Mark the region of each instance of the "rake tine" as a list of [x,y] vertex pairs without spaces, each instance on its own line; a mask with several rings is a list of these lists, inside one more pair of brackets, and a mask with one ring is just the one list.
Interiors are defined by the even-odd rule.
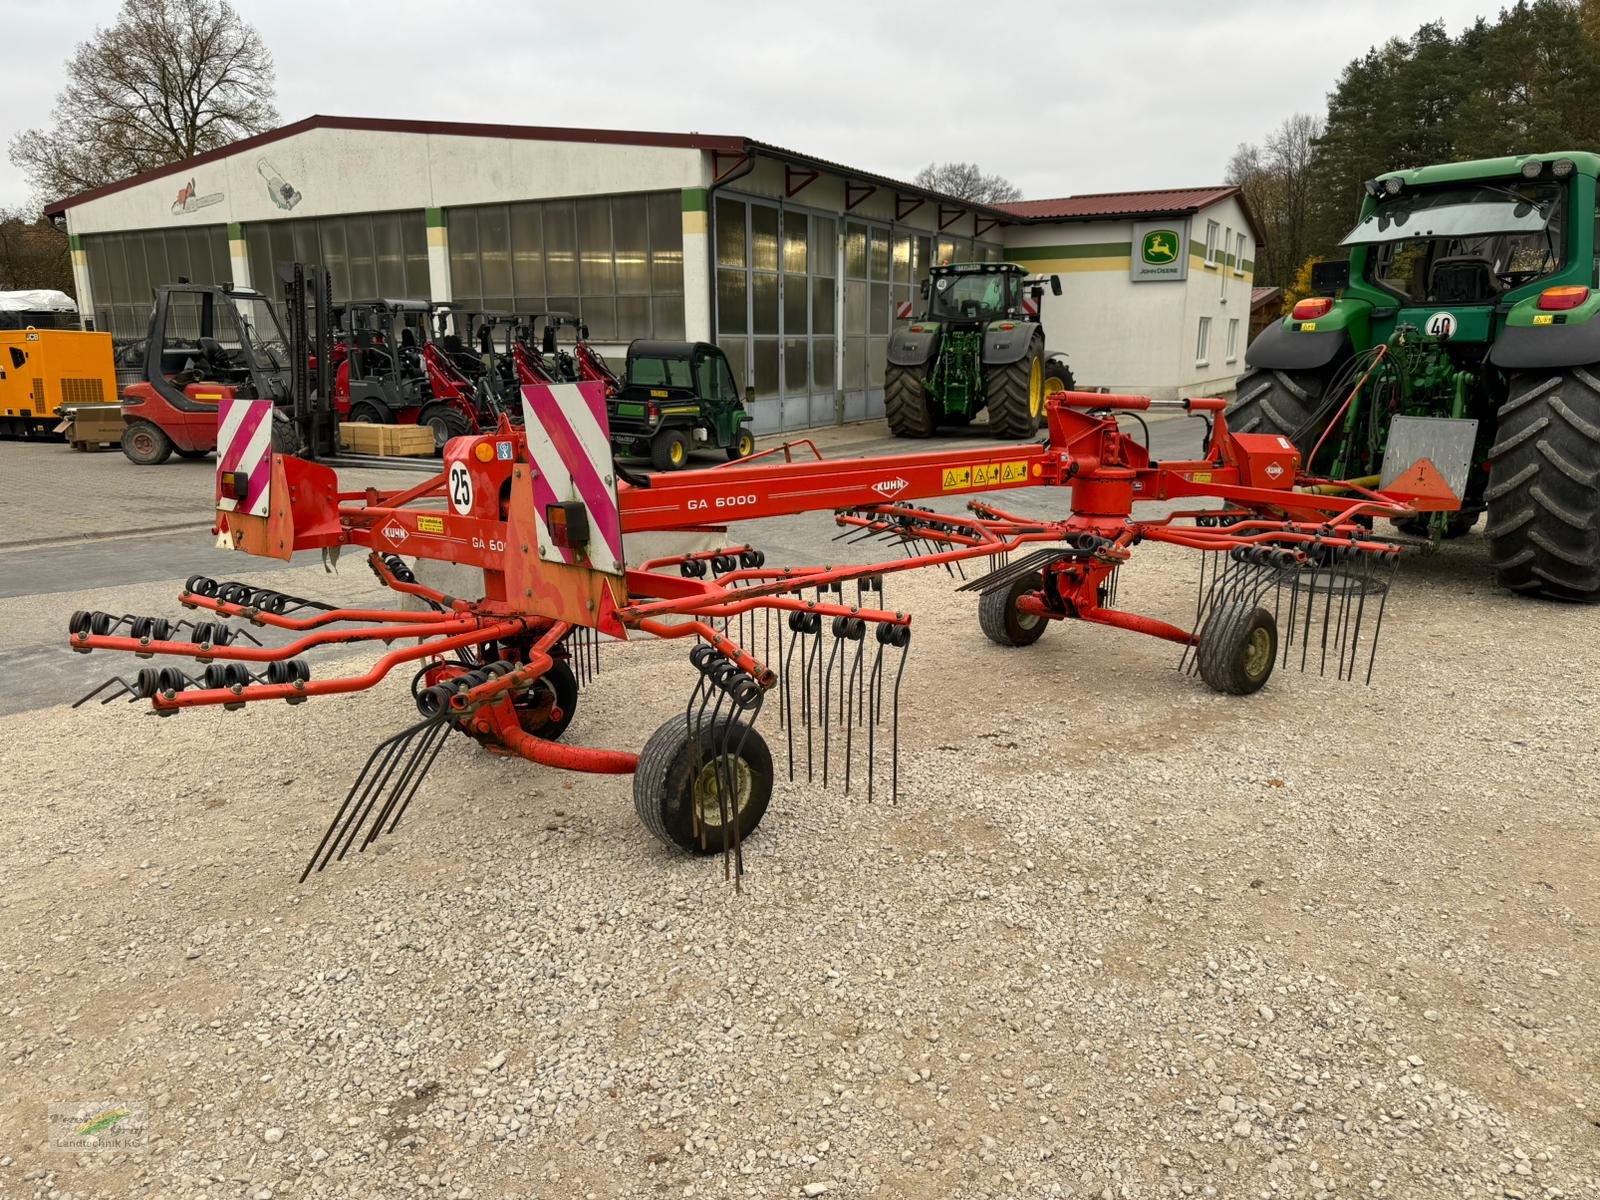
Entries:
[[73,703],[70,707],[75,709],[83,704],[114,684],[121,684],[121,690],[113,693],[101,702],[105,704],[125,693],[135,691],[134,686],[120,677],[111,677],[100,684],[91,691]]
[[892,764],[891,804],[897,804],[898,798],[899,721],[901,686],[907,659],[909,654],[910,634],[909,626],[905,630],[900,648],[902,652],[896,672],[892,695],[892,726],[891,730]]
[[883,656],[886,643],[879,637],[869,682],[867,686],[867,699],[871,712],[866,724],[868,740],[868,803],[873,802],[875,777],[875,730],[881,718]]
[[[790,678],[792,670],[792,662],[796,649],[799,645],[801,635],[796,631],[792,639],[782,673],[780,700],[780,721],[787,734],[786,740],[788,751],[788,777],[790,782],[794,782],[794,739],[795,729],[794,716],[790,694]],[[782,624],[780,623],[780,647]]]
[[[382,833],[393,834],[411,802],[447,740],[450,728],[448,723],[442,723],[425,733],[415,753],[409,776],[409,788],[404,776],[392,791],[388,802],[375,820],[369,833],[357,852],[362,851]],[[385,830],[383,826],[392,808],[393,816]]]
[[1302,638],[1302,649],[1301,672],[1306,671],[1309,651],[1312,639],[1311,635],[1318,593],[1317,588],[1321,564],[1313,559],[1311,578],[1306,595],[1305,620]]
[[[831,684],[834,663],[838,660],[841,641],[835,629],[833,646],[830,652],[826,670],[822,678],[820,723],[822,728],[824,758],[822,780],[824,788],[828,786],[830,747],[830,725],[828,719],[828,710],[832,689]],[[842,707],[843,700],[842,677],[841,671],[841,689],[840,702]]]
[[1394,576],[1397,571],[1399,559],[1396,554],[1390,570],[1389,579],[1384,582],[1380,598],[1378,612],[1372,636],[1372,643],[1365,683],[1370,685],[1387,598]]
[[346,828],[364,806],[370,796],[391,771],[391,762],[402,745],[439,718],[435,715],[393,734],[373,748],[302,872],[299,882],[304,883],[311,873],[325,868]]
[[852,711],[856,706],[858,698],[860,669],[862,665],[864,650],[864,637],[857,641],[857,650],[851,666],[851,685],[848,690],[848,696],[844,722],[846,734],[845,777],[844,792],[848,796],[850,787],[853,744],[853,732],[858,714]]
[[[381,778],[380,787],[372,789],[369,801],[359,811],[359,816],[352,824],[335,857],[342,862],[369,817],[376,810],[377,816],[372,825],[374,829],[381,827],[384,814],[389,810],[397,793],[403,790],[416,774],[416,770],[432,740],[433,729],[424,729],[420,740],[414,737],[401,744],[389,769]],[[391,785],[396,768],[400,769],[399,779]],[[377,801],[387,792],[381,808],[377,807]],[[370,834],[360,848],[372,839]]]

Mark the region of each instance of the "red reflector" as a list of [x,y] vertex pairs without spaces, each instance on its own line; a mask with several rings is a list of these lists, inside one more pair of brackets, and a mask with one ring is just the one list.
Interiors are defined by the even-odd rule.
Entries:
[[236,500],[244,500],[248,494],[249,486],[249,477],[246,472],[236,471],[222,472],[219,478],[219,491],[222,496]]
[[1299,321],[1317,319],[1329,312],[1333,306],[1333,300],[1325,297],[1314,297],[1299,300],[1292,309],[1291,319]]
[[1545,289],[1540,295],[1537,306],[1540,310],[1549,311],[1569,310],[1578,307],[1587,301],[1590,295],[1590,289],[1586,286],[1558,286]]
[[999,324],[998,328],[1003,331],[1009,331],[1014,329],[1015,327],[1014,323],[1008,322],[1003,322]]

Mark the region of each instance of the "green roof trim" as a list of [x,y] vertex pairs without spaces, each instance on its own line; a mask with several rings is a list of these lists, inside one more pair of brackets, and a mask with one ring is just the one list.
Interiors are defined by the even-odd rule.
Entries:
[[81,235],[75,234],[69,234],[69,251],[79,251],[83,249]]
[[706,188],[683,188],[681,194],[681,207],[683,212],[703,212],[708,210],[708,193]]
[[239,241],[244,239],[244,232],[242,223],[238,222],[230,222],[227,226],[227,237],[229,241]]
[[425,228],[442,228],[446,224],[442,207],[426,207],[425,212]]

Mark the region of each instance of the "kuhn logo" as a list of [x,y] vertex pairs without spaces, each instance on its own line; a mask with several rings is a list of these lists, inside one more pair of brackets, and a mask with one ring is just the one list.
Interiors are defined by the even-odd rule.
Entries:
[[1284,469],[1278,462],[1274,461],[1269,463],[1265,470],[1265,474],[1271,479],[1276,480],[1284,473]]
[[892,479],[882,481],[872,485],[872,490],[887,498],[891,498],[899,494],[909,486],[908,481],[898,476]]
[[390,521],[381,530],[382,535],[393,545],[397,547],[408,537],[406,529],[395,521]]

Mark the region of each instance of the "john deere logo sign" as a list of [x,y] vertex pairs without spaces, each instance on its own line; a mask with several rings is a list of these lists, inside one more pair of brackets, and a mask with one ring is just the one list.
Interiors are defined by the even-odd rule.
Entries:
[[1148,222],[1134,225],[1132,241],[1134,252],[1130,256],[1130,279],[1135,282],[1184,280],[1187,274],[1186,231],[1182,226],[1175,227],[1167,222]]
[[1168,230],[1155,230],[1145,234],[1142,243],[1142,258],[1145,263],[1151,265],[1164,265],[1172,263],[1177,258],[1179,237],[1176,231]]

